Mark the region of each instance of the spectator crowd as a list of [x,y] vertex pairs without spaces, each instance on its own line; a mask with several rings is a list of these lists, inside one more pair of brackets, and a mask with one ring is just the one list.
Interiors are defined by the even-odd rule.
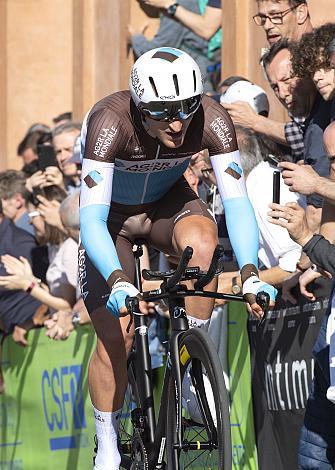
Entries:
[[[314,375],[298,442],[293,442],[299,468],[332,469],[335,464],[335,298],[331,281],[335,273],[335,122],[335,23],[326,23],[314,29],[306,0],[256,0],[257,12],[252,19],[266,34],[267,48],[259,63],[274,94],[287,113],[287,122],[279,122],[269,117],[271,110],[267,94],[260,86],[241,76],[221,76],[221,15],[230,15],[220,1],[181,0],[177,3],[169,0],[140,0],[142,4],[160,10],[159,30],[151,41],[144,36],[146,25],[139,31],[128,26],[128,42],[136,57],[153,48],[161,46],[177,47],[189,53],[198,63],[205,78],[205,90],[228,111],[235,125],[248,194],[254,209],[259,228],[259,256],[260,278],[280,289],[280,301],[288,308],[303,302],[311,303],[317,300],[316,282],[323,278],[329,300],[313,350],[316,363]],[[77,256],[79,237],[79,196],[81,172],[80,137],[81,123],[73,120],[69,111],[54,118],[52,128],[42,122],[31,125],[16,150],[22,164],[20,170],[8,169],[0,173],[0,330],[3,335],[11,335],[20,346],[27,346],[31,328],[45,328],[46,335],[53,340],[66,340],[73,331],[90,320],[79,291],[77,279],[81,274],[81,266]],[[237,294],[241,292],[242,285],[234,255],[227,236],[223,209],[209,157],[205,150],[192,156],[185,177],[194,191],[209,204],[216,217],[220,239],[225,248],[226,269],[219,277],[219,291]],[[151,246],[143,266],[155,268],[168,266],[169,260]],[[272,203],[274,173],[279,170],[281,174],[280,189],[280,204]],[[164,306],[158,305],[154,311],[156,327],[163,324]],[[159,339],[155,354],[162,355],[165,331]],[[259,458],[260,469],[269,470],[264,461]],[[281,468],[290,470],[297,467],[284,464]],[[5,392],[6,383],[0,382],[0,389]]]

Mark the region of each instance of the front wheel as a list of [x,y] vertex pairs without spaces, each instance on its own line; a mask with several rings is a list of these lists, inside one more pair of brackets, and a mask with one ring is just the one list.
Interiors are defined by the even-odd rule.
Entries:
[[142,438],[142,434],[138,428],[137,423],[141,414],[141,410],[139,394],[136,381],[135,368],[132,358],[128,361],[128,383],[125,395],[124,402],[121,414],[119,430],[119,447],[121,455],[121,468],[128,470],[148,470],[148,463],[146,450]]
[[177,403],[174,377],[171,376],[169,386],[167,417],[166,446],[167,470],[184,470],[188,469],[207,470],[230,470],[232,466],[232,461],[228,394],[225,386],[222,368],[214,345],[206,333],[199,329],[192,328],[183,335],[179,346],[179,357],[182,380],[182,403],[183,409],[182,416],[182,446],[177,445]]

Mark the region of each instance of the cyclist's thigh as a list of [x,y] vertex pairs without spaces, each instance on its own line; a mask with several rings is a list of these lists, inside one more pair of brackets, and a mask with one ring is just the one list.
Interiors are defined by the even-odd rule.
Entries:
[[[207,222],[215,227],[216,223],[208,207],[196,194],[190,187],[184,178],[181,178],[159,202],[152,221],[152,225],[149,237],[149,241],[158,249],[170,255],[178,255],[173,244],[173,235],[176,224],[183,219],[192,216],[198,216],[207,219]],[[190,230],[192,230],[192,224],[190,224]],[[193,222],[196,219],[192,218]]]
[[[79,248],[79,285],[82,298],[89,313],[90,314],[97,309],[106,305],[110,293],[110,289],[103,277],[95,267],[88,257],[82,243]],[[124,237],[118,236],[113,237],[120,262],[123,270],[128,277],[133,281],[134,273],[134,260],[132,252],[132,243]]]

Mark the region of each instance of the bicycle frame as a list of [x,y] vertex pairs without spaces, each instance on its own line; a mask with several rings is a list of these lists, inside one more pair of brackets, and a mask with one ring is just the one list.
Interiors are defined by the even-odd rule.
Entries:
[[[171,336],[169,342],[169,358],[165,370],[162,393],[161,405],[159,411],[158,422],[156,423],[151,375],[152,373],[150,356],[149,351],[147,316],[138,312],[134,312],[135,344],[135,354],[136,373],[142,379],[137,382],[141,406],[142,410],[145,414],[147,435],[145,444],[151,444],[147,449],[149,466],[154,465],[158,468],[163,464],[163,458],[165,446],[165,425],[167,406],[167,399],[169,379],[172,372],[176,382],[176,397],[181,397],[182,384],[179,363],[179,339],[181,334],[189,329],[188,324],[185,307],[185,301],[181,298],[175,298],[170,295],[168,299],[171,327]],[[135,281],[140,291],[142,286],[140,264],[140,257],[143,252],[142,248],[139,244],[134,254],[135,260]],[[182,409],[181,404],[178,399],[178,423],[181,423],[182,415]],[[178,444],[182,447],[182,434],[181,425],[178,428]]]
[[[165,434],[168,396],[168,389],[171,373],[175,380],[177,412],[177,441],[176,445],[180,450],[183,446],[182,437],[182,408],[181,404],[182,388],[182,383],[180,366],[179,349],[180,338],[189,328],[186,314],[184,297],[189,296],[198,296],[212,298],[219,298],[227,300],[244,301],[243,297],[230,294],[220,294],[201,290],[214,276],[221,251],[215,250],[210,268],[205,275],[198,276],[195,285],[196,290],[189,290],[179,282],[188,262],[192,255],[192,249],[188,247],[184,252],[181,262],[169,281],[171,286],[166,293],[160,290],[143,293],[143,300],[152,301],[166,299],[168,304],[171,327],[171,333],[169,343],[169,353],[165,371],[158,419],[156,423],[152,382],[151,377],[152,373],[148,337],[148,317],[140,312],[138,298],[132,298],[133,306],[132,311],[135,331],[134,338],[135,349],[132,353],[131,359],[135,360],[136,382],[143,415],[139,417],[140,425],[144,431],[143,440],[148,458],[149,470],[165,468],[163,460],[166,438]],[[136,243],[137,247],[134,253],[135,263],[135,286],[142,292],[140,261],[143,251],[141,243]],[[194,272],[198,273],[198,268],[187,268],[190,277]]]

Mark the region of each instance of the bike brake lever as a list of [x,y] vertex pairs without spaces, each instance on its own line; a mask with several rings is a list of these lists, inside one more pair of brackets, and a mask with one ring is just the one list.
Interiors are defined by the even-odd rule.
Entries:
[[269,294],[267,292],[261,291],[256,296],[256,303],[261,306],[262,309],[264,313],[262,318],[260,319],[258,324],[261,325],[264,321],[265,319],[269,308],[270,298]]
[[126,329],[126,332],[129,333],[131,327],[133,322],[134,303],[139,300],[135,297],[131,297],[127,296],[125,300],[125,304],[128,311],[129,316],[130,314],[130,319]]

